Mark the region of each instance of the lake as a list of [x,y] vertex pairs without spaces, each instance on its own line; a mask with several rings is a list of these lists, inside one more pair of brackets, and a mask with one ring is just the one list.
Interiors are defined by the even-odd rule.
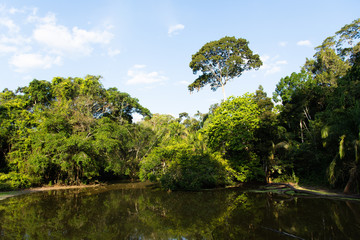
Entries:
[[136,184],[116,184],[112,185],[81,189],[55,190],[34,193],[10,198],[0,201],[0,239],[360,239],[360,202],[309,197],[294,197],[272,193],[260,193],[252,192],[242,188],[206,190],[197,192],[167,192]]

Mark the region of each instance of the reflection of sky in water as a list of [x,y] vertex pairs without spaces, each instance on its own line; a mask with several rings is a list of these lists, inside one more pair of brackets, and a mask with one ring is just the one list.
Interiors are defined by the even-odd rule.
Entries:
[[270,193],[258,193],[244,192],[238,189],[225,189],[196,192],[175,192],[169,193],[159,190],[147,188],[133,188],[137,186],[133,184],[122,188],[117,185],[85,189],[51,191],[19,196],[0,201],[0,239],[295,239],[357,239],[360,233],[360,222],[358,213],[360,209],[360,202],[312,198],[291,198]]

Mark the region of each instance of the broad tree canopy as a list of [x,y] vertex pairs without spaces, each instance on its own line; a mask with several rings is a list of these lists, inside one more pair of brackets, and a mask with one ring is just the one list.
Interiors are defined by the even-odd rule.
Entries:
[[218,87],[222,87],[225,101],[225,95],[224,86],[229,80],[236,77],[240,77],[244,70],[259,69],[262,63],[258,54],[253,54],[253,53],[248,46],[248,41],[245,39],[226,36],[217,41],[212,41],[204,45],[196,54],[192,55],[192,60],[189,65],[195,75],[199,71],[203,72],[193,83],[188,86],[189,91],[199,90],[206,85],[209,84],[214,92]]

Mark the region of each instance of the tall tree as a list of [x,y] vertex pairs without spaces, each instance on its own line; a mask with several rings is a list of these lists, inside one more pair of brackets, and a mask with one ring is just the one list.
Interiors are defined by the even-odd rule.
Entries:
[[221,86],[225,100],[226,97],[224,87],[229,80],[240,76],[244,71],[252,69],[259,69],[262,63],[258,54],[253,54],[248,45],[249,42],[245,39],[225,36],[219,40],[206,43],[196,54],[192,55],[192,60],[189,65],[195,75],[199,71],[203,72],[193,83],[188,86],[189,91],[199,90],[209,83],[212,90],[215,91]]
[[[31,183],[39,183],[60,182],[72,184],[93,181],[98,179],[116,176],[123,176],[136,177],[140,160],[147,152],[154,134],[149,127],[132,124],[132,116],[134,112],[150,117],[150,111],[140,105],[138,99],[132,98],[129,94],[120,92],[115,88],[105,89],[100,82],[100,76],[93,76],[89,75],[84,78],[67,78],[55,77],[52,82],[33,80],[28,86],[22,87],[15,93],[6,89],[0,94],[0,174],[6,174],[0,180],[0,189],[23,187],[29,187]],[[24,177],[29,180],[29,184],[23,184]]]
[[229,160],[230,166],[239,173],[237,180],[242,181],[256,180],[263,179],[263,172],[261,168],[260,160],[256,154],[255,149],[255,138],[256,131],[260,126],[260,111],[259,106],[255,100],[255,94],[246,94],[239,97],[230,97],[219,105],[209,117],[208,123],[206,125],[203,130],[208,139],[207,142],[208,146],[214,151],[221,152],[225,159]]

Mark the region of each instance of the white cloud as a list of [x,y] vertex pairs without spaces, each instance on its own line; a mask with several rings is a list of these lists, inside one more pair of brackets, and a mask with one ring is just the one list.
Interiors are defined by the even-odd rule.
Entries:
[[9,64],[14,66],[15,67],[15,71],[20,72],[24,72],[30,69],[36,68],[43,69],[47,69],[51,67],[53,66],[51,65],[61,65],[62,61],[60,56],[55,57],[49,56],[48,55],[44,56],[40,54],[18,54],[14,56],[9,60]]
[[275,63],[276,65],[280,65],[287,64],[287,61],[285,60],[279,60],[281,61],[276,61]]
[[3,26],[7,28],[9,32],[14,33],[18,32],[21,29],[13,22],[14,21],[8,18],[0,18],[0,26]]
[[286,41],[282,41],[278,43],[279,45],[279,46],[283,47],[287,46],[288,43]]
[[11,46],[3,44],[0,41],[0,53],[12,53],[17,52],[18,49],[14,46]]
[[179,34],[179,32],[185,28],[186,27],[182,24],[175,24],[177,25],[173,25],[169,27],[168,31],[168,35],[171,36]]
[[25,10],[14,8],[13,7],[9,9],[9,13],[12,14],[21,13],[25,12],[23,11]]
[[90,55],[93,49],[91,45],[97,43],[102,44],[108,44],[114,36],[111,33],[105,30],[103,31],[88,31],[77,27],[73,27],[71,31],[66,27],[62,25],[56,25],[53,21],[48,23],[39,25],[33,32],[33,38],[39,43],[43,44],[49,48],[51,52],[58,54],[69,53],[77,53],[83,55]]
[[276,66],[271,66],[270,68],[266,70],[265,75],[265,76],[273,74],[281,71],[281,68],[280,67],[275,65]]
[[264,55],[260,57],[263,63],[263,64],[260,68],[261,71],[265,71],[265,76],[273,74],[281,71],[282,70],[281,66],[287,64],[287,61],[285,60],[276,60],[280,57],[278,56],[271,57],[267,55]]
[[146,65],[134,65],[130,70],[129,68],[127,75],[131,78],[125,83],[129,85],[142,84],[149,84],[162,82],[167,80],[168,78],[165,76],[160,72],[152,71],[154,72],[149,72],[142,70],[146,68]]
[[108,50],[108,55],[111,57],[113,57],[120,54],[122,52],[118,49],[114,49],[110,48]]
[[298,41],[297,44],[299,46],[311,46],[311,42],[308,40],[300,40],[302,41]]
[[41,16],[39,16],[37,8],[30,8],[24,7],[20,9],[14,8],[8,8],[4,5],[0,5],[0,54],[7,57],[8,63],[12,66],[15,71],[26,71],[35,68],[45,69],[61,64],[63,58],[86,56],[90,56],[99,45],[109,57],[119,55],[121,51],[109,47],[110,43],[114,36],[111,32],[112,25],[108,23],[101,28],[95,29],[86,29],[75,26],[67,26],[59,24],[55,14],[51,13]]
[[21,45],[28,44],[32,41],[31,40],[30,38],[26,38],[20,35],[15,35],[17,36],[6,37],[8,36],[2,36],[0,39],[0,43],[8,44]]
[[137,64],[132,67],[135,69],[141,69],[146,68],[146,65]]
[[14,54],[23,52],[27,52],[31,50],[32,49],[30,45],[28,44],[32,41],[19,35],[9,37],[3,36],[0,39],[0,53]]
[[270,58],[271,57],[267,55],[264,55],[260,56],[260,58],[263,63],[267,62]]
[[37,16],[38,9],[37,8],[33,8],[35,9],[32,9],[32,13],[27,17],[27,21],[28,23],[45,24],[55,24],[56,22],[56,16],[55,14],[50,12],[48,13],[43,17],[41,17]]
[[177,82],[177,85],[184,85],[188,86],[190,83],[191,82],[185,81],[181,81]]

